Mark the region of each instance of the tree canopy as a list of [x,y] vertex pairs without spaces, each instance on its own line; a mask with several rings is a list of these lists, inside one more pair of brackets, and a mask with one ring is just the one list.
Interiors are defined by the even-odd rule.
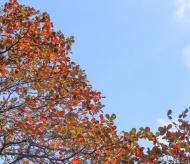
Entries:
[[[141,128],[137,130],[134,128],[127,132],[117,132],[117,128],[113,121],[117,118],[115,114],[104,114],[102,110],[103,106],[101,103],[101,93],[93,89],[86,77],[85,72],[74,62],[70,60],[69,53],[74,42],[74,37],[66,38],[63,33],[54,31],[52,21],[47,13],[41,13],[33,8],[19,4],[16,0],[11,0],[0,9],[0,111],[0,156],[6,164],[22,163],[26,164],[35,163],[70,163],[74,164],[87,163],[103,163],[107,164],[132,163],[147,163],[188,162],[190,159],[189,153],[190,147],[189,143],[190,125],[185,119],[189,110],[187,109],[180,115],[178,124],[172,121],[171,110],[168,111],[168,116],[172,124],[159,128],[159,131],[154,134],[149,127]],[[145,148],[137,143],[139,139],[147,139],[154,145],[145,152]],[[161,143],[158,139],[159,136],[163,136],[163,140],[166,140],[167,144]],[[173,132],[172,125],[176,128]]]

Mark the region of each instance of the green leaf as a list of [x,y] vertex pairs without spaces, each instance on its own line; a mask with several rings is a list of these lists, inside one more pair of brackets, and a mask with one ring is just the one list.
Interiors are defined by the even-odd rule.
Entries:
[[136,128],[132,128],[131,133],[135,134],[136,132]]
[[54,93],[54,90],[52,88],[49,92],[50,95]]
[[69,131],[73,134],[76,134],[76,130],[72,129]]
[[146,126],[145,131],[150,132],[150,128],[148,126],[147,128]]
[[108,120],[110,120],[110,118],[109,114],[107,114],[105,115]]
[[115,120],[116,119],[116,115],[114,114],[112,114],[110,120],[111,121]]
[[156,137],[160,136],[160,132],[156,132]]

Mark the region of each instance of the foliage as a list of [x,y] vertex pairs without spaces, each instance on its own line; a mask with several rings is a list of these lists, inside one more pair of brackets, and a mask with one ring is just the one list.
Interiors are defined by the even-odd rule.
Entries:
[[[15,0],[10,0],[10,2],[5,4],[0,11],[0,106],[0,156],[4,161],[4,163],[21,163],[25,164],[34,163],[70,163],[74,164],[87,163],[103,163],[107,164],[120,163],[159,163],[167,161],[164,157],[170,157],[172,161],[184,162],[189,160],[189,133],[190,126],[188,122],[184,120],[189,110],[185,110],[180,117],[179,124],[172,122],[178,131],[171,131],[172,125],[165,127],[160,127],[158,132],[155,134],[151,132],[149,127],[139,129],[139,132],[134,128],[130,131],[118,135],[117,128],[113,123],[116,118],[115,114],[104,116],[101,110],[103,106],[100,101],[102,97],[100,92],[93,90],[86,78],[85,72],[75,63],[71,61],[68,55],[71,50],[71,46],[74,41],[74,37],[66,38],[60,31],[56,32],[53,29],[53,25],[47,13],[41,13],[30,7],[24,6],[20,4]],[[149,147],[146,154],[144,148],[138,144],[138,140],[143,138],[149,140],[154,144],[151,150]],[[161,143],[156,139],[161,135],[170,145]],[[171,111],[169,111],[167,116],[171,119]]]

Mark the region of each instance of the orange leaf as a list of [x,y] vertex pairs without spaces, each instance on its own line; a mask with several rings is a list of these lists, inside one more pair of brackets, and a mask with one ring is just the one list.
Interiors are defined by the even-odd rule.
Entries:
[[79,142],[85,142],[85,141],[84,137],[81,137],[77,139]]
[[54,36],[53,42],[56,43],[58,42],[58,39],[55,37]]
[[4,75],[7,73],[9,73],[9,71],[7,70],[0,70],[0,73]]
[[27,121],[32,122],[32,119],[31,118],[27,116],[26,119]]
[[81,160],[80,160],[76,158],[74,160],[73,158],[72,164],[81,164]]
[[52,52],[50,55],[50,60],[55,61],[56,58],[57,60],[57,54]]
[[26,113],[30,112],[26,109],[23,109],[24,114],[25,113]]
[[55,73],[61,72],[60,71],[60,69],[57,68],[52,71]]
[[25,46],[26,45],[26,41],[22,39],[20,42],[21,44],[21,46]]
[[69,129],[73,127],[72,123],[68,123],[68,127]]
[[136,148],[134,152],[135,155],[137,156],[141,156],[145,153],[143,153],[144,147],[139,147],[141,148]]
[[44,160],[44,158],[40,158],[40,161],[43,162]]

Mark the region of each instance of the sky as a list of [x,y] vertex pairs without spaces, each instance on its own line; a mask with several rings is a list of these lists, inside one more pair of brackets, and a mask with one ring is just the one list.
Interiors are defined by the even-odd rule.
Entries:
[[75,42],[72,48],[72,52],[71,59],[78,64],[86,71],[87,77],[94,89],[100,91],[105,98],[102,101],[105,106],[102,112],[111,114],[114,113],[118,116],[115,122],[119,132],[123,130],[128,131],[133,127],[137,128],[149,126],[155,132],[160,125],[168,123],[166,114],[169,109],[173,109],[173,116],[178,116],[186,108],[190,107],[190,24],[190,0],[133,0],[80,0],[48,0],[44,1],[34,0],[30,1],[26,0],[18,0],[19,3],[33,7],[43,12],[45,11],[49,14],[54,25],[55,30],[60,30],[64,33],[66,37],[75,36]]

